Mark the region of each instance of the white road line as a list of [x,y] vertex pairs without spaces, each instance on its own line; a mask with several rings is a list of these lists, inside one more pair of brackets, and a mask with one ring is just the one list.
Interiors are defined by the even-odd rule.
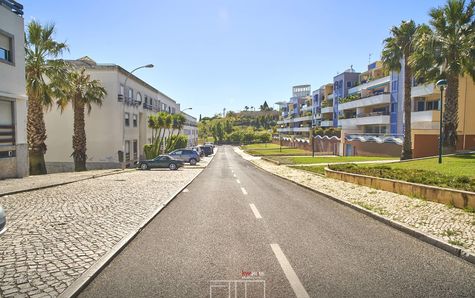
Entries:
[[259,212],[255,205],[253,204],[249,204],[251,209],[252,210],[254,214],[257,219],[262,219],[262,217]]
[[236,179],[236,181],[239,185],[241,183],[239,179]]
[[245,188],[241,187],[241,190],[244,195],[247,195],[248,194]]
[[295,272],[278,244],[270,244],[272,249],[284,272],[284,273],[289,281],[292,288],[297,298],[305,298],[310,297],[303,286]]
[[185,188],[182,192],[186,193],[189,192],[189,189]]
[[237,177],[234,173],[233,176],[235,179]]

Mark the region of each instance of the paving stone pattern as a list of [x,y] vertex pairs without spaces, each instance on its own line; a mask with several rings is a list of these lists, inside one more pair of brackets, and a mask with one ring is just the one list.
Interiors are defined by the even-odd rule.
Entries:
[[471,253],[475,253],[475,213],[466,211],[446,205],[371,188],[328,178],[308,172],[273,163],[251,156],[236,147],[235,151],[261,168],[284,178],[297,182],[326,194],[349,202],[379,214],[385,217],[409,226],[451,244],[462,248]]
[[[57,296],[112,247],[153,213],[161,204],[194,178],[203,169],[197,168],[185,168],[178,171],[161,170],[143,171],[131,171],[73,183],[66,185],[0,197],[0,203],[6,210],[8,221],[8,231],[0,237],[0,297],[21,296],[42,297]],[[68,174],[54,175],[63,180]]]

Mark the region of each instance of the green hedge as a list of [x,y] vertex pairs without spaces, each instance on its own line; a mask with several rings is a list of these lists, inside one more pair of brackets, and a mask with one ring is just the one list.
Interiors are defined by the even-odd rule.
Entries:
[[339,164],[337,165],[329,165],[328,167],[332,170],[364,175],[390,179],[399,180],[416,183],[441,187],[450,188],[475,192],[475,180],[467,176],[455,176],[443,174],[437,172],[420,169],[396,169],[383,165],[367,167],[369,166],[359,166],[355,164]]

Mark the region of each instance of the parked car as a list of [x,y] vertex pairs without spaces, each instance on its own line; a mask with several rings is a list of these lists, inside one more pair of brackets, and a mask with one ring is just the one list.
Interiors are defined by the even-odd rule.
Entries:
[[200,157],[196,150],[189,149],[177,149],[167,154],[176,159],[180,160],[184,162],[189,163],[192,165],[196,165],[196,163],[200,161]]
[[138,168],[142,170],[148,170],[152,168],[168,168],[171,170],[176,170],[179,168],[184,166],[184,162],[180,160],[178,160],[168,155],[160,155],[155,158],[150,160],[145,160],[138,162]]
[[214,143],[210,142],[205,142],[204,146],[205,145],[206,146],[210,146],[214,149],[215,146]]
[[1,205],[0,208],[0,235],[4,233],[6,229],[6,215],[4,210]]
[[212,155],[214,152],[213,147],[209,145],[203,145],[199,147],[203,148],[202,149],[206,157],[207,156]]
[[196,147],[192,147],[191,149],[196,151],[200,156],[201,157],[205,156],[204,155],[204,153],[201,147],[197,146]]

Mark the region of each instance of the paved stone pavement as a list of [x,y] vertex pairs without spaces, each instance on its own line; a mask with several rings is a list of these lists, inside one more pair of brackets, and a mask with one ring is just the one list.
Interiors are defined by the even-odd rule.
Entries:
[[249,155],[236,147],[235,151],[243,157],[265,170],[287,179],[297,182],[321,192],[357,205],[377,213],[385,217],[409,226],[453,245],[458,246],[473,254],[475,250],[475,214],[456,208],[433,202],[410,197],[341,181],[282,165],[278,165]]
[[[0,237],[0,297],[18,296],[45,297],[58,295],[119,241],[153,213],[161,204],[195,177],[211,159],[206,157],[199,167],[188,167],[175,171],[164,170],[132,171],[72,183],[65,185],[0,197],[0,204],[6,209],[8,228],[6,233]],[[42,183],[46,180],[78,179],[77,173],[62,173],[37,178]],[[15,183],[28,180],[15,179]]]

